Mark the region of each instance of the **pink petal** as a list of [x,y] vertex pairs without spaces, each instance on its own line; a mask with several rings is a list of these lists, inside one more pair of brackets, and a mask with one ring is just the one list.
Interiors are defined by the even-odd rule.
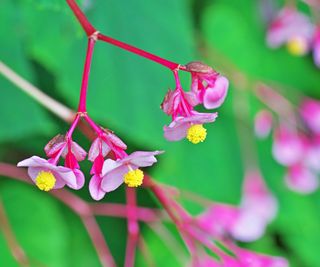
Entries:
[[212,109],[217,108],[221,106],[225,100],[228,90],[229,82],[225,77],[221,76],[219,76],[216,80],[213,86],[214,87],[209,87],[205,90],[204,94],[203,103],[205,108],[208,109]]
[[46,166],[48,164],[47,160],[44,159],[37,156],[33,156],[31,157],[19,162],[17,165],[19,167],[31,167]]
[[127,148],[127,145],[117,136],[114,134],[110,132],[107,135],[107,136],[112,143],[116,146],[124,150],[128,149]]
[[320,67],[320,27],[319,25],[315,33],[313,44],[313,58],[315,63],[317,67]]
[[76,186],[77,187],[73,188],[77,190],[83,187],[85,182],[85,178],[83,173],[78,169],[74,169],[73,171],[76,177]]
[[51,139],[45,147],[44,149],[47,156],[50,157],[55,157],[53,156],[57,153],[66,145],[65,136],[59,134],[52,139]]
[[101,154],[105,157],[110,151],[111,150],[109,146],[100,138],[98,136],[93,142],[90,148],[88,156],[88,159],[93,162],[99,154],[101,149]]
[[105,196],[106,192],[102,190],[101,185],[102,178],[98,175],[94,175],[91,179],[89,185],[89,190],[90,194],[94,200],[100,200]]
[[75,142],[72,142],[71,148],[72,152],[74,155],[77,161],[81,161],[85,159],[87,154],[87,152]]
[[188,128],[190,127],[190,123],[182,122],[181,121],[182,117],[178,117],[177,119],[172,122],[171,122],[169,126],[164,126],[164,135],[167,140],[172,141],[177,141],[182,139],[186,137]]
[[103,165],[102,172],[102,176],[103,176],[115,169],[121,166],[122,164],[121,162],[110,159],[106,159],[108,160],[105,160]]
[[[115,190],[116,189],[123,183],[124,179],[124,175],[129,171],[128,166],[124,165],[121,165],[121,166],[112,170],[103,176],[101,187],[105,192],[110,192]],[[132,169],[136,169],[136,167],[132,165]]]
[[122,160],[121,162],[125,162],[130,163],[137,166],[138,167],[147,167],[152,165],[157,162],[157,159],[153,156],[158,155],[163,153],[163,151],[154,151],[150,152],[146,151],[137,151],[135,152],[134,152]]

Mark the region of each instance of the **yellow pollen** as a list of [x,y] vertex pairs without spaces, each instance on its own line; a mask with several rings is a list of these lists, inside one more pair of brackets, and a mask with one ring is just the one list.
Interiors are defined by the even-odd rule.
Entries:
[[197,143],[202,142],[206,139],[207,131],[203,126],[202,124],[194,124],[188,129],[186,138],[192,143],[195,144],[199,144]]
[[143,170],[142,172],[140,169],[133,170],[130,168],[129,172],[124,175],[124,181],[128,186],[129,187],[137,187],[141,185],[142,185],[143,180],[144,176]]
[[300,56],[304,55],[307,51],[307,45],[306,41],[302,38],[296,37],[292,38],[287,42],[287,48],[290,53],[296,56]]
[[40,190],[47,191],[49,191],[55,186],[56,180],[53,174],[49,171],[40,171],[38,174],[37,178],[36,176],[35,182],[37,186]]

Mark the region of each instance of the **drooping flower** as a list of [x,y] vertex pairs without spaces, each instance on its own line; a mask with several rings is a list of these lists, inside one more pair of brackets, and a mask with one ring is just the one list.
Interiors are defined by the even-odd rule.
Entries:
[[195,144],[199,143],[204,141],[207,135],[206,130],[202,125],[205,123],[214,122],[217,117],[217,113],[200,113],[193,111],[191,115],[187,117],[182,117],[180,116],[175,118],[168,126],[164,126],[164,137],[170,141],[177,141],[186,138],[191,142]]
[[222,238],[226,236],[232,236],[234,239],[245,242],[250,242],[258,239],[262,237],[268,224],[273,220],[277,212],[277,202],[266,186],[260,174],[256,171],[251,171],[246,174],[244,182],[242,199],[241,203],[238,207],[224,204],[214,204],[207,209],[204,213],[197,217],[197,221],[203,228],[215,238]]
[[17,164],[18,167],[28,167],[28,174],[32,180],[38,187],[41,190],[45,191],[49,191],[52,189],[56,189],[64,187],[66,185],[71,188],[75,189],[79,189],[83,186],[84,182],[84,176],[80,170],[75,171],[67,167],[57,166],[49,161],[44,159],[37,156],[33,156],[29,158],[22,161]]
[[268,30],[267,37],[267,42],[270,47],[275,48],[279,47],[282,45],[286,44],[289,52],[295,55],[303,55],[307,53],[311,48],[313,35],[314,31],[314,27],[309,18],[305,15],[301,13],[294,8],[290,7],[286,7],[281,10],[277,16],[271,24]]
[[254,123],[255,135],[259,138],[265,138],[269,135],[272,128],[272,122],[273,120],[272,115],[269,111],[265,110],[262,110],[256,114]]

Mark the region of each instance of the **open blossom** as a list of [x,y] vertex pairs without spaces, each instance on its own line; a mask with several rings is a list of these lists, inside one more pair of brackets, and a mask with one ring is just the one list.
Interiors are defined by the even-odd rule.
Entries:
[[83,186],[84,182],[84,176],[80,170],[73,170],[69,168],[61,166],[57,166],[49,161],[42,158],[36,156],[32,156],[32,157],[24,160],[18,163],[18,167],[28,167],[28,174],[32,180],[38,187],[40,190],[47,191],[64,187],[66,185],[71,188],[75,189],[79,189]]
[[267,37],[267,42],[270,47],[276,48],[282,45],[286,44],[290,52],[295,55],[303,55],[307,53],[311,48],[314,31],[314,27],[309,18],[305,15],[299,12],[295,9],[291,7],[286,7],[281,10],[277,16],[271,24],[268,30]]
[[261,110],[256,114],[254,124],[255,135],[259,138],[265,138],[270,134],[272,127],[273,118],[271,113],[269,111],[265,110]]
[[273,220],[277,212],[277,201],[267,188],[262,178],[258,172],[252,171],[254,172],[248,172],[245,177],[242,200],[239,207],[221,204],[215,204],[210,207],[202,214],[197,218],[197,222],[215,238],[219,238],[230,235],[235,239],[241,241],[248,242],[256,240],[262,237],[268,224]]
[[93,175],[90,182],[89,186],[90,194],[95,200],[99,200],[104,197],[105,194],[112,191],[116,189],[124,182],[130,187],[136,187],[141,185],[143,182],[144,173],[138,168],[151,166],[157,162],[155,155],[158,155],[162,153],[161,151],[148,152],[140,151],[136,151],[129,155],[117,160],[108,159],[103,162],[103,158],[98,158],[100,162],[99,165],[101,169],[92,171]]

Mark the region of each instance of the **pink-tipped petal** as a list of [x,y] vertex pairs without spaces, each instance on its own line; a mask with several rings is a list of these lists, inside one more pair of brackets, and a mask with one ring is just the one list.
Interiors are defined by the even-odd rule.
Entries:
[[190,125],[189,123],[181,121],[183,119],[182,117],[178,117],[177,119],[172,122],[171,122],[169,126],[164,126],[164,136],[167,140],[172,141],[178,141],[186,137],[187,133],[188,128],[189,130]]
[[146,167],[151,166],[158,161],[157,160],[155,157],[155,156],[163,153],[163,151],[154,151],[150,152],[146,151],[137,151],[135,152],[134,152],[125,158],[122,162],[126,162],[130,163],[139,167]]
[[77,161],[81,161],[85,159],[87,154],[87,152],[80,146],[75,142],[72,142],[71,149],[71,150],[75,157]]
[[102,178],[98,175],[94,175],[91,179],[89,185],[89,191],[92,198],[97,201],[101,200],[104,196],[105,196],[106,192],[102,190],[101,185]]
[[312,99],[305,99],[302,103],[300,107],[300,112],[303,119],[307,126],[316,134],[320,134],[320,101],[319,101]]
[[213,86],[205,90],[203,100],[204,107],[207,109],[214,109],[220,107],[223,103],[224,102],[227,95],[228,90],[229,82],[224,76],[219,76],[216,80]]
[[54,157],[54,155],[58,153],[60,150],[64,148],[66,144],[65,137],[65,136],[59,134],[52,139],[51,139],[45,147],[44,150],[48,158],[49,157]]
[[80,189],[84,186],[85,180],[84,174],[78,169],[74,169],[73,171],[75,175],[76,179],[76,186],[77,187],[73,188],[77,190]]
[[109,153],[111,149],[110,148],[102,139],[98,137],[93,142],[90,148],[88,155],[88,159],[93,162],[99,154],[101,151],[102,156],[104,156],[104,157]]

